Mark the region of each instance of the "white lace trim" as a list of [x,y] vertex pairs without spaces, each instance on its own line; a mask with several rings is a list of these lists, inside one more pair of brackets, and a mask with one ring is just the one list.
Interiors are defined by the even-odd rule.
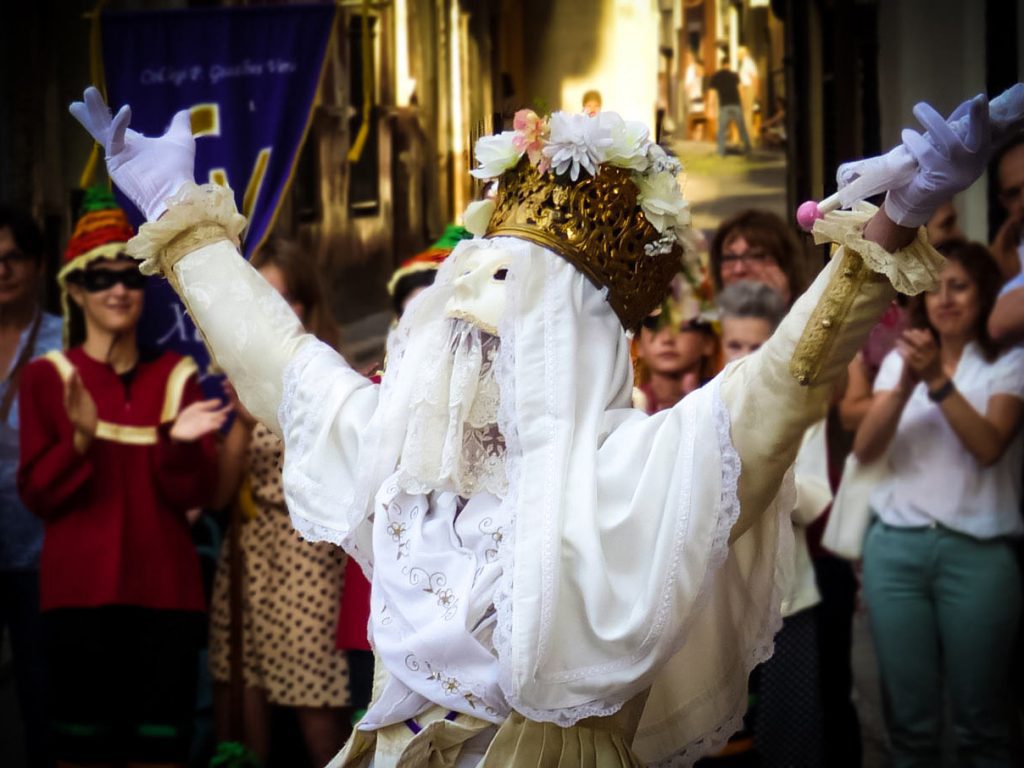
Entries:
[[925,227],[919,227],[916,238],[910,244],[894,253],[890,253],[877,244],[864,238],[863,231],[867,223],[878,210],[874,205],[862,201],[854,204],[852,210],[831,212],[814,223],[813,233],[816,244],[831,242],[845,246],[859,255],[872,271],[884,275],[898,292],[908,295],[913,295],[933,289],[945,260],[928,242]]
[[[296,423],[295,417],[308,411],[300,404],[300,392],[304,393],[303,398],[316,399],[315,384],[303,378],[308,366],[318,357],[326,355],[335,360],[338,353],[318,340],[311,340],[301,346],[285,367],[282,376],[282,393],[277,415],[283,433],[289,440],[285,463],[285,495],[293,500],[288,505],[292,525],[306,541],[326,541],[342,547],[356,559],[367,575],[372,571],[372,553],[363,551],[358,545],[353,534],[362,517],[352,498],[338,499],[325,493],[320,483],[314,482],[303,473],[294,469],[287,455],[304,458],[311,455],[317,435],[315,430]],[[296,509],[341,509],[348,525],[345,529],[326,525],[303,516]]]
[[513,653],[512,644],[514,558],[517,518],[518,492],[521,475],[522,450],[516,423],[515,407],[516,401],[515,358],[516,339],[514,319],[517,315],[515,283],[517,279],[515,270],[509,270],[506,279],[506,310],[499,328],[499,336],[502,340],[496,363],[496,375],[501,394],[498,407],[497,422],[505,438],[507,487],[498,513],[507,523],[504,539],[498,556],[502,570],[493,595],[497,621],[492,634],[492,640],[499,662],[499,686],[512,706],[518,709],[519,703],[512,666]]
[[[722,480],[721,507],[725,513],[720,516],[712,547],[710,573],[720,568],[727,559],[730,533],[739,516],[738,482],[742,463],[731,441],[731,420],[727,409],[720,398],[718,378],[712,381],[714,417],[720,454],[722,458]],[[707,733],[703,734],[666,759],[649,764],[649,768],[687,768],[703,757],[718,752],[733,734],[740,729],[748,704],[747,696],[740,696],[726,718]],[[742,677],[734,677],[729,683],[734,686],[741,683],[746,692],[746,680],[753,669],[771,657],[774,647],[774,636],[782,627],[781,603],[783,578],[782,564],[791,553],[779,551],[776,556],[771,600],[767,619],[757,631],[755,642],[746,655],[745,662],[740,670]],[[794,507],[796,501],[795,488],[790,470],[771,509],[778,509],[780,515]],[[706,581],[695,603],[697,609],[710,598],[710,583]],[[789,541],[784,535],[784,529],[780,524],[779,545]]]
[[223,227],[225,236],[237,247],[248,221],[237,211],[233,193],[230,189],[214,183],[199,185],[187,180],[166,202],[167,210],[160,219],[144,224],[126,246],[126,253],[134,258],[141,260],[140,271],[147,275],[157,274],[173,265],[162,265],[159,259],[160,253],[177,237],[198,224],[207,223],[217,224]]

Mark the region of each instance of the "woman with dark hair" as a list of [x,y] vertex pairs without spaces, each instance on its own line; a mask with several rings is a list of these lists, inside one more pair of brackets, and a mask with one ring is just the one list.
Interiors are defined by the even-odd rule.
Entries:
[[802,293],[804,286],[799,263],[801,247],[792,230],[776,215],[767,211],[750,209],[737,214],[721,224],[712,241],[710,251],[711,274],[716,293],[732,283],[747,280],[766,284],[778,291],[788,307]]
[[[236,402],[237,415],[222,449],[222,476],[214,506],[222,507],[234,500],[241,510],[239,538],[242,566],[233,572],[241,574],[241,676],[244,687],[243,742],[264,762],[269,752],[269,705],[294,708],[312,763],[323,766],[341,747],[350,732],[344,710],[349,704],[349,671],[344,652],[335,649],[335,631],[346,563],[343,550],[327,542],[307,543],[292,526],[282,487],[283,446],[280,439]],[[293,242],[277,237],[270,239],[253,254],[251,262],[288,303],[307,329],[330,343],[336,341],[335,327],[322,297],[312,259]],[[210,663],[214,683],[219,735],[228,736],[228,684],[231,679],[231,623],[228,604],[230,561],[228,542],[224,544],[217,570],[211,604]]]
[[984,245],[966,244],[950,249],[937,289],[918,299],[912,309],[912,324],[883,363],[875,382],[875,398],[856,435],[854,450],[859,462],[884,461],[887,474],[870,495],[871,507],[877,518],[865,537],[863,580],[886,698],[894,765],[938,765],[944,699],[941,680],[947,681],[958,752],[965,764],[1010,765],[1007,684],[1021,603],[1021,589],[1012,540],[1024,532],[1019,512],[1024,441],[1020,428],[1024,405],[1024,350],[1014,349],[1001,353],[988,334],[985,324],[1001,284],[999,269]]

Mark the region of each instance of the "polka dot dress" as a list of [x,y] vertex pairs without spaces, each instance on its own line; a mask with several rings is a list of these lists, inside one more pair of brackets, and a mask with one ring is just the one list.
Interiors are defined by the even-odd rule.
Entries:
[[[292,527],[284,503],[281,476],[282,442],[259,423],[254,430],[248,453],[249,478],[257,516],[242,523],[241,548],[243,556],[243,673],[245,685],[265,690],[270,703],[284,706],[339,707],[349,704],[349,676],[344,652],[333,647],[346,557],[341,549],[325,542],[311,543],[303,540]],[[210,665],[213,678],[220,683],[229,681],[230,620],[229,615],[229,548],[226,540],[217,567],[210,614]]]

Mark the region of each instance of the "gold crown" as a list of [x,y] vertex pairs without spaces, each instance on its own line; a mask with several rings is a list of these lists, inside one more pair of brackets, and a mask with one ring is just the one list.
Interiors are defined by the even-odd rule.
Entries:
[[638,191],[626,170],[609,165],[602,166],[596,176],[572,184],[561,183],[548,174],[540,175],[524,156],[515,169],[503,173],[485,237],[514,236],[534,242],[559,254],[584,274],[596,285],[608,289],[608,301],[626,330],[634,329],[661,304],[673,277],[681,268],[682,251],[677,243],[666,253],[644,247],[659,240],[659,232],[645,217],[637,200]]

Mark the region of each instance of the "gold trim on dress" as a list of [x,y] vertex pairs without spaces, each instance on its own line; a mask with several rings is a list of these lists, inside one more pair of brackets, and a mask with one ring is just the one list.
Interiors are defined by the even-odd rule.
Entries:
[[176,419],[180,411],[185,386],[189,378],[198,372],[197,365],[191,357],[183,357],[175,366],[170,373],[166,386],[164,402],[161,414],[160,423],[165,423]]
[[100,420],[97,425],[95,438],[128,445],[155,445],[158,441],[157,427],[149,427],[122,425]]
[[[840,263],[827,285],[823,294],[814,308],[797,344],[790,362],[790,372],[801,385],[808,386],[815,383],[855,299],[866,281],[877,275],[868,268],[859,254],[848,247],[843,250]],[[879,274],[876,279],[885,280]]]
[[58,374],[62,381],[66,383],[70,378],[74,371],[74,366],[66,356],[60,350],[53,350],[44,354],[41,358],[48,360],[57,370]]
[[[125,425],[99,420],[97,424],[95,438],[128,445],[155,445],[158,441],[158,432],[156,427]],[[62,381],[66,383],[75,371],[75,367],[63,352],[55,350],[46,353],[41,357],[54,365]],[[183,358],[172,372],[172,380],[185,362],[191,363],[192,370],[187,371],[182,381],[195,370],[195,363],[189,358]],[[168,384],[168,397],[172,393]],[[165,400],[165,411],[168,406]],[[177,401],[180,403],[180,393]]]

